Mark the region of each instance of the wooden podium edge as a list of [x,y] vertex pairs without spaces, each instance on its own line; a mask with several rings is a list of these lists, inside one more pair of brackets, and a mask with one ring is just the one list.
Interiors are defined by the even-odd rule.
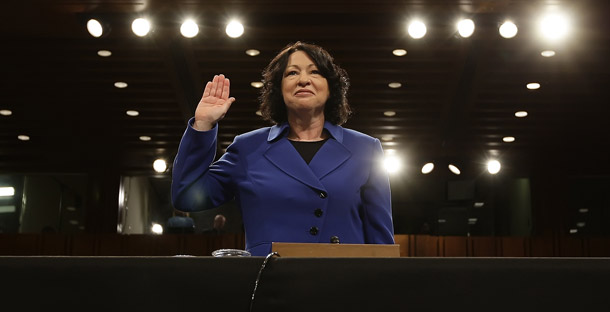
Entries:
[[272,251],[277,253],[282,257],[370,257],[389,258],[400,257],[400,244],[342,244],[320,243],[298,243],[272,242]]

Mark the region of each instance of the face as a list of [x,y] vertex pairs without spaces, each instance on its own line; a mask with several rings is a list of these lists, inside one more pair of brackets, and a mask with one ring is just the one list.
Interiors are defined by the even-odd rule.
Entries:
[[329,89],[327,79],[321,75],[312,59],[304,51],[296,51],[290,55],[282,80],[282,90],[284,101],[287,107],[288,113],[311,112],[323,113],[325,104],[329,96]]

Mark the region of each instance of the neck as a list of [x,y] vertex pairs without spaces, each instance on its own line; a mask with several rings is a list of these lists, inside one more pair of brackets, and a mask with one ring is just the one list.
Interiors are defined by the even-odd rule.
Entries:
[[327,138],[328,134],[324,132],[324,117],[323,115],[319,118],[310,118],[306,120],[297,118],[289,118],[289,123],[290,127],[288,135],[288,139],[296,141],[319,141]]

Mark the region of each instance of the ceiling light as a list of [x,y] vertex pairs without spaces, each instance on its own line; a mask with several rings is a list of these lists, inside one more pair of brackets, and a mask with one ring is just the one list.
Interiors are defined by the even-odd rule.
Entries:
[[401,170],[401,162],[399,158],[392,153],[391,152],[387,154],[389,155],[384,156],[384,158],[383,163],[384,167],[388,173],[393,174]]
[[226,32],[229,37],[234,38],[240,37],[244,32],[244,28],[242,24],[238,21],[234,20],[228,23],[226,27]]
[[470,19],[464,19],[460,21],[459,21],[457,25],[458,32],[461,36],[465,38],[469,37],[473,34],[475,27],[475,26],[474,22]]
[[519,118],[522,118],[528,116],[528,113],[525,111],[517,111],[516,113],[515,111],[515,116]]
[[132,30],[134,34],[141,37],[146,36],[149,32],[151,27],[150,23],[147,19],[141,18],[136,18],[132,23]]
[[434,163],[429,162],[431,163],[427,163],[422,167],[421,171],[423,174],[427,174],[434,170]]
[[108,50],[100,50],[96,53],[100,56],[103,57],[108,57],[112,55],[112,52]]
[[90,19],[87,23],[87,29],[91,36],[95,37],[97,38],[102,36],[103,34],[103,28],[101,24],[98,20],[94,19]]
[[142,141],[150,141],[151,139],[151,137],[149,136],[143,136],[145,135],[141,136],[138,138]]
[[407,51],[403,49],[396,49],[392,51],[393,55],[398,56],[403,56],[407,54]]
[[119,89],[125,88],[129,85],[125,82],[122,82],[118,81],[120,82],[115,82],[114,85],[116,88],[121,88]]
[[260,54],[260,51],[255,49],[249,49],[245,51],[246,54],[250,56],[256,56]]
[[585,227],[586,223],[584,222],[577,222],[576,225],[577,227],[581,227],[579,228]]
[[385,135],[380,138],[384,141],[391,141],[393,140],[393,136],[391,135]]
[[8,116],[12,115],[12,111],[11,110],[3,109],[4,110],[0,110],[0,115],[7,116]]
[[166,171],[167,167],[167,164],[165,160],[163,159],[156,159],[153,163],[153,169],[157,172],[161,173]]
[[259,81],[254,81],[256,82],[251,82],[251,86],[255,88],[259,88],[263,87],[263,83]]
[[183,36],[187,38],[191,38],[195,37],[198,33],[199,32],[199,28],[197,24],[194,20],[188,19],[182,23],[181,28],[180,26],[180,31]]
[[126,113],[129,117],[130,116],[134,117],[139,115],[139,112],[135,110],[127,110]]
[[391,117],[396,115],[396,112],[392,111],[385,111],[384,114],[386,116]]
[[163,233],[163,229],[162,225],[155,223],[154,222],[151,228],[152,233],[157,234],[161,234]]
[[459,168],[452,164],[449,164],[448,167],[450,171],[456,175],[460,175],[461,174],[461,170],[460,172]]
[[415,39],[419,39],[425,36],[427,30],[425,25],[423,22],[419,21],[412,21],[408,26],[408,32],[411,37]]
[[29,141],[30,139],[31,138],[27,135],[18,135],[18,139],[22,141]]
[[579,231],[576,229],[570,229],[569,232],[571,234],[575,234]]
[[551,57],[555,55],[556,54],[555,51],[551,50],[544,50],[546,51],[542,51],[541,54],[544,57]]
[[588,208],[580,208],[579,211],[581,213],[587,213],[589,211]]
[[539,30],[541,35],[545,38],[549,40],[554,41],[564,38],[568,34],[570,26],[568,19],[564,15],[558,14],[549,14],[541,18],[539,24]]
[[391,88],[399,88],[403,85],[399,82],[392,82],[387,85]]
[[66,210],[69,211],[73,212],[76,211],[76,207],[72,206],[66,206]]
[[478,208],[480,208],[484,206],[484,202],[474,202],[473,207]]
[[510,143],[515,141],[515,137],[509,136],[505,137],[503,137],[503,141],[509,143]]
[[499,28],[499,32],[501,36],[508,39],[508,38],[512,38],[517,34],[518,30],[517,26],[512,22],[510,21],[505,21]]
[[487,169],[490,174],[496,174],[500,171],[501,167],[501,165],[499,161],[495,160],[489,160],[487,164]]
[[529,83],[526,85],[527,89],[534,90],[538,89],[540,88],[540,84],[538,83]]
[[68,221],[70,222],[69,223],[72,225],[78,225],[78,221],[73,219]]
[[259,110],[257,110],[255,114],[259,116],[262,116],[262,112]]
[[0,187],[0,196],[4,197],[13,196],[14,196],[14,187]]

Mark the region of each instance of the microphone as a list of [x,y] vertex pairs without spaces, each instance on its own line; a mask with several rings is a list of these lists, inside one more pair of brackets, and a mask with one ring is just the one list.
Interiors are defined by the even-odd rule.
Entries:
[[339,244],[340,240],[339,242],[339,237],[337,236],[332,236],[330,239],[330,243],[335,244]]

